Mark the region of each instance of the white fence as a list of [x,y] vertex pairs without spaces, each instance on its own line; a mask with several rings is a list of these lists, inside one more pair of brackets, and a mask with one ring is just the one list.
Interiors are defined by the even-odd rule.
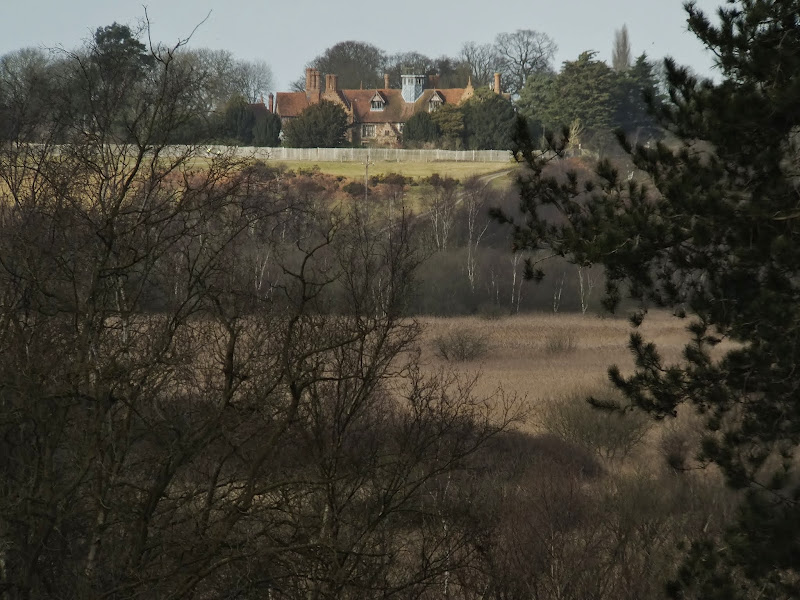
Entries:
[[[459,151],[430,149],[424,150],[380,148],[334,148],[238,147],[234,150],[238,156],[252,156],[261,160],[292,161],[344,162],[434,162],[443,161],[466,162],[510,162],[513,158],[510,151],[490,150]],[[220,146],[212,146],[207,148],[208,153],[220,153],[231,151],[232,147]]]

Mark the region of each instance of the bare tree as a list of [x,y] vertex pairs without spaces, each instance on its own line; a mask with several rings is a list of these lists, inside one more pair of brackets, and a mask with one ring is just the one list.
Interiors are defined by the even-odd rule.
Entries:
[[589,308],[592,294],[596,284],[597,276],[591,265],[580,265],[576,266],[579,284],[579,292],[581,311],[584,316]]
[[547,72],[552,70],[552,63],[557,47],[556,43],[546,34],[533,30],[521,29],[511,33],[501,33],[496,36],[494,47],[499,58],[504,78],[504,87],[513,95],[519,94],[526,82],[529,76],[535,73]]
[[467,246],[466,271],[472,293],[474,293],[476,280],[478,247],[489,226],[489,221],[486,203],[486,184],[481,182],[478,177],[472,177],[465,182],[462,197],[462,203],[467,225]]
[[631,67],[632,57],[627,26],[623,25],[621,29],[615,31],[614,42],[612,48],[612,67],[614,71],[619,72],[627,71]]
[[193,67],[197,72],[197,87],[193,94],[205,107],[207,113],[218,109],[231,99],[238,96],[251,103],[259,101],[261,96],[269,92],[274,84],[272,71],[269,65],[263,60],[250,61],[238,59],[229,51],[204,48],[192,49],[184,47],[180,49],[179,60]]
[[437,250],[445,250],[455,221],[456,211],[458,182],[450,177],[441,178],[436,175],[432,181],[433,191],[429,199],[429,217],[434,245]]
[[477,44],[474,42],[467,42],[463,44],[459,53],[459,59],[468,65],[471,73],[472,81],[474,86],[483,86],[488,85],[492,82],[494,73],[499,71],[501,67],[501,63],[500,58],[494,45],[490,44]]
[[251,61],[241,60],[237,62],[235,70],[237,86],[239,92],[249,103],[255,103],[262,99],[272,88],[274,84],[272,71],[270,67],[265,61],[261,60]]
[[49,133],[34,144],[19,137],[0,142],[0,179],[5,182],[0,207],[0,457],[0,595],[5,598],[214,597],[355,598],[424,591],[469,558],[441,551],[445,540],[455,549],[453,531],[426,517],[429,488],[515,420],[514,399],[478,397],[469,383],[445,374],[421,375],[416,344],[419,327],[404,314],[419,257],[412,228],[399,219],[388,236],[348,211],[336,211],[318,187],[287,180],[280,172],[224,154],[208,157],[191,147],[168,147],[170,132],[184,124],[199,107],[184,100],[200,84],[197,70],[177,59],[182,42],[171,48],[151,47],[152,63],[145,71],[99,61],[96,44],[68,56],[67,87],[83,94],[57,107]]

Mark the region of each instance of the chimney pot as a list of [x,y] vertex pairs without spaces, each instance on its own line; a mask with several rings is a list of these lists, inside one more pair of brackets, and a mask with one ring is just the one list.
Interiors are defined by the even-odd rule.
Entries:
[[388,73],[385,73],[384,76],[384,89],[389,89],[390,85],[389,81],[390,79],[390,77]]

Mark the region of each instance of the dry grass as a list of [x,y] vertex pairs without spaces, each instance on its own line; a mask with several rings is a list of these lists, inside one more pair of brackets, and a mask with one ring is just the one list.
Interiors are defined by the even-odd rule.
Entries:
[[[634,367],[627,345],[631,328],[626,318],[602,318],[572,314],[532,314],[489,320],[476,317],[462,317],[446,318],[424,317],[420,319],[424,327],[423,354],[426,363],[437,367],[441,364],[432,347],[431,340],[452,330],[469,329],[487,342],[489,348],[488,354],[471,368],[481,369],[483,390],[487,392],[501,384],[506,391],[512,391],[532,399],[559,398],[595,389],[607,381],[607,369],[612,364],[618,364],[624,373]],[[684,345],[688,338],[685,328],[687,321],[678,319],[667,313],[650,313],[640,329],[646,338],[656,341],[665,360],[671,362],[679,360]],[[554,340],[571,339],[574,347],[559,351],[553,351]]]
[[[387,162],[373,162],[369,167],[369,175],[383,175],[391,173],[398,173],[407,177],[422,178],[438,173],[459,180],[464,180],[475,175],[482,175],[509,170],[517,167],[514,163],[478,162],[458,162],[448,161],[426,162]],[[350,179],[363,181],[365,173],[365,164],[358,162],[322,162],[300,161],[274,161],[276,165],[284,165],[287,169],[298,170],[302,169],[309,170],[318,167],[320,172],[336,176],[340,176]]]
[[[447,318],[425,317],[419,319],[423,326],[422,359],[427,368],[438,369],[445,363],[437,354],[434,340],[453,331],[468,330],[484,341],[488,349],[484,357],[473,362],[457,364],[457,368],[464,374],[481,374],[474,392],[488,397],[501,386],[504,392],[523,396],[528,417],[523,429],[530,432],[544,433],[547,412],[556,404],[564,404],[591,395],[598,397],[615,394],[608,381],[607,372],[609,366],[616,363],[625,375],[633,371],[633,361],[627,346],[632,329],[627,318],[563,314],[529,314],[489,320],[475,316]],[[616,468],[634,469],[680,461],[674,456],[683,453],[691,463],[693,455],[700,425],[700,418],[690,410],[684,410],[674,419],[650,428],[630,462]],[[689,338],[686,328],[690,320],[677,318],[666,312],[650,312],[639,330],[646,340],[655,342],[666,365],[681,362],[683,349]],[[554,340],[571,340],[566,348],[553,349]],[[721,344],[719,351],[730,349],[730,344]]]

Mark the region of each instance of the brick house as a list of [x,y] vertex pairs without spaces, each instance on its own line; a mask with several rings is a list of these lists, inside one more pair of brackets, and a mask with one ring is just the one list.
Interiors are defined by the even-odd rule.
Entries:
[[[380,89],[339,89],[337,75],[326,74],[324,91],[321,87],[320,74],[317,69],[306,68],[305,90],[300,92],[278,92],[274,101],[271,94],[269,110],[279,115],[283,125],[300,114],[305,108],[322,100],[327,100],[340,104],[347,114],[349,127],[346,137],[350,143],[375,146],[396,146],[400,143],[405,122],[416,113],[422,111],[433,112],[445,104],[459,105],[474,95],[474,89],[470,81],[466,88],[455,88],[439,89],[435,87],[435,79],[417,75],[402,75],[402,89],[389,88],[389,75],[384,75],[384,87]],[[495,73],[494,90],[500,94],[500,75]]]

